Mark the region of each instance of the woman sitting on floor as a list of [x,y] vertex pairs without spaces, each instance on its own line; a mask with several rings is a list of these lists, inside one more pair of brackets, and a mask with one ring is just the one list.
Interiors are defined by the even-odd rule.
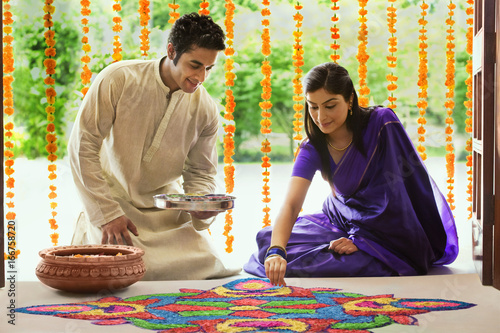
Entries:
[[[431,265],[442,265],[452,263],[458,255],[458,241],[453,215],[442,194],[428,173],[405,130],[392,109],[377,106],[366,108],[359,106],[356,92],[347,70],[333,62],[315,66],[304,79],[304,88],[306,100],[305,127],[308,139],[302,145],[294,166],[285,200],[273,227],[263,228],[257,235],[258,250],[244,266],[246,272],[263,277],[267,276],[274,285],[285,285],[284,277],[391,276],[426,274]],[[321,170],[322,177],[331,185],[332,193],[326,198],[321,212],[297,218],[316,170]]]

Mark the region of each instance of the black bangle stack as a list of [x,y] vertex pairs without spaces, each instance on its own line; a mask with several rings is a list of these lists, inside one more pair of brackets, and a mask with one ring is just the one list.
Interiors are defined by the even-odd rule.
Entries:
[[265,259],[275,256],[280,256],[284,259],[286,260],[287,258],[287,254],[286,249],[278,245],[274,245],[269,247],[266,253]]

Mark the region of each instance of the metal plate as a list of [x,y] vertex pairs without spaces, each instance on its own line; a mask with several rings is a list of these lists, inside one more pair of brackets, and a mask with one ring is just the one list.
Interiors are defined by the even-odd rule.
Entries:
[[225,211],[234,208],[234,203],[235,197],[222,194],[193,195],[179,194],[161,194],[154,196],[154,203],[157,208],[191,211]]

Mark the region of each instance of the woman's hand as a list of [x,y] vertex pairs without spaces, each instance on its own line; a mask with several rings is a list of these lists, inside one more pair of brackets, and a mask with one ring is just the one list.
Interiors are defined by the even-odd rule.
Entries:
[[337,239],[330,242],[329,250],[331,250],[339,254],[350,254],[355,252],[359,250],[358,249],[356,245],[354,245],[352,240],[348,238],[343,237],[338,239]]
[[124,215],[113,220],[106,224],[101,227],[102,231],[102,244],[108,244],[133,245],[129,232],[130,230],[135,236],[139,235],[136,227],[129,218]]
[[266,275],[270,281],[273,285],[282,286],[286,286],[284,279],[285,274],[286,270],[287,262],[283,257],[278,255],[274,256],[271,256],[266,259],[264,263]]

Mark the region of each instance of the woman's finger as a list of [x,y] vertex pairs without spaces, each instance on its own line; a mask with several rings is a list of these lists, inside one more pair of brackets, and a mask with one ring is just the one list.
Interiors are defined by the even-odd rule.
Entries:
[[278,285],[285,286],[286,286],[286,283],[284,279],[286,271],[287,262],[284,260],[282,260],[280,267],[279,274],[279,278]]
[[265,265],[266,275],[272,284],[273,284],[274,278],[274,273],[273,262],[272,258],[270,258],[265,260]]

